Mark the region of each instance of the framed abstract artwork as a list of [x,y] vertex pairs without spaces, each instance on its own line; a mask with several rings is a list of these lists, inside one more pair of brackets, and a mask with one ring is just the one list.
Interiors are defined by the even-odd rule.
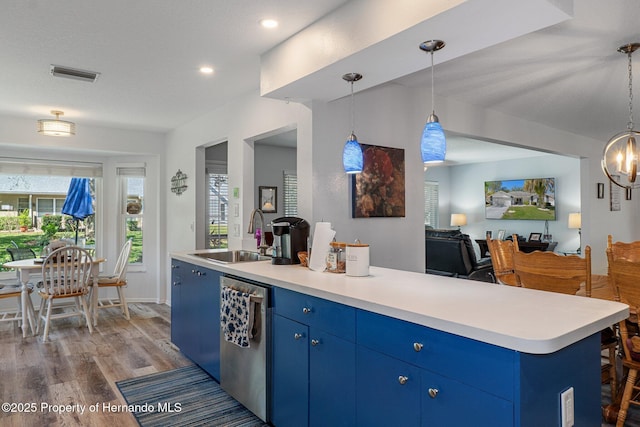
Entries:
[[405,217],[405,170],[404,149],[361,144],[364,158],[363,173],[353,175],[352,182],[352,218],[383,217]]

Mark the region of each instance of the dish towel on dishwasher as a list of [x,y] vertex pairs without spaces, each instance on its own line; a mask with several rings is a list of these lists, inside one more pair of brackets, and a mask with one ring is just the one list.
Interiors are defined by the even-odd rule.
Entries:
[[236,290],[223,285],[221,292],[221,314],[220,312],[221,324],[225,340],[244,348],[250,347],[250,338],[253,337],[252,330],[254,318],[254,305],[251,301],[251,294]]

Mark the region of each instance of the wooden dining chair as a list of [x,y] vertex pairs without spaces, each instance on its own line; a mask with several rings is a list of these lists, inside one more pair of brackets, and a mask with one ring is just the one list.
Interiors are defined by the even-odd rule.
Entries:
[[[132,242],[129,238],[122,247],[115,266],[113,273],[109,275],[99,275],[97,278],[97,287],[91,286],[90,299],[92,303],[94,322],[95,326],[97,323],[98,309],[116,307],[120,307],[125,318],[130,321],[130,316],[124,290],[124,288],[127,284],[127,269],[129,262],[129,257],[131,250]],[[117,291],[118,299],[105,298],[99,299],[99,292],[100,288],[115,288]]]
[[[41,323],[44,322],[43,341],[48,340],[50,321],[54,319],[76,316],[84,317],[91,334],[93,330],[90,315],[85,298],[88,293],[88,287],[92,277],[91,272],[93,261],[91,256],[86,250],[73,246],[65,246],[52,251],[44,260],[42,268],[42,286],[38,291],[41,301],[37,324],[36,333],[39,333]],[[53,302],[62,299],[74,299],[75,307],[65,307],[61,313],[52,314]]]
[[591,297],[591,246],[585,246],[584,257],[573,255],[562,256],[550,251],[536,251],[529,253],[525,253],[518,250],[517,240],[514,244],[513,259],[514,263],[514,270],[517,284],[522,287],[568,294],[575,295],[583,283],[585,284],[585,295]]
[[513,263],[514,242],[510,240],[504,240],[488,239],[487,243],[494,272],[496,278],[500,283],[512,286],[517,286]]
[[640,343],[638,314],[640,309],[640,287],[638,283],[640,276],[640,261],[630,261],[626,259],[608,256],[609,274],[614,286],[617,290],[620,301],[629,305],[630,315],[628,319],[619,322],[620,337],[623,349],[623,366],[628,369],[627,378],[621,400],[616,426],[620,427],[624,425],[628,410],[630,405],[640,406],[640,384],[638,384],[638,372],[640,368]]
[[606,252],[608,260],[611,256],[615,259],[623,259],[634,262],[640,262],[640,241],[624,242],[613,242],[613,238],[612,235],[608,235],[607,247]]

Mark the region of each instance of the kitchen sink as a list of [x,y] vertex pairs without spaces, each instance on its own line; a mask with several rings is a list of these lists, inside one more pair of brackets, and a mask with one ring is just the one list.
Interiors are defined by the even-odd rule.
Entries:
[[271,258],[267,256],[261,255],[257,252],[242,250],[235,250],[233,251],[212,252],[202,253],[194,253],[192,255],[207,259],[215,262],[224,263],[237,263],[270,260]]

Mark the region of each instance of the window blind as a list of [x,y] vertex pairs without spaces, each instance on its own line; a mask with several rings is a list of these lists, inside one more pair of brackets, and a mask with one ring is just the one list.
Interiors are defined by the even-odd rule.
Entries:
[[437,182],[433,182],[425,181],[424,186],[425,205],[424,209],[425,219],[425,224],[434,228],[438,228],[438,211],[439,185]]
[[283,185],[284,201],[284,216],[297,216],[298,212],[297,207],[297,175],[296,171],[292,171],[285,170],[283,173],[284,181]]
[[102,163],[51,160],[28,158],[0,157],[0,173],[10,175],[58,176],[73,177],[102,177],[103,173]]

